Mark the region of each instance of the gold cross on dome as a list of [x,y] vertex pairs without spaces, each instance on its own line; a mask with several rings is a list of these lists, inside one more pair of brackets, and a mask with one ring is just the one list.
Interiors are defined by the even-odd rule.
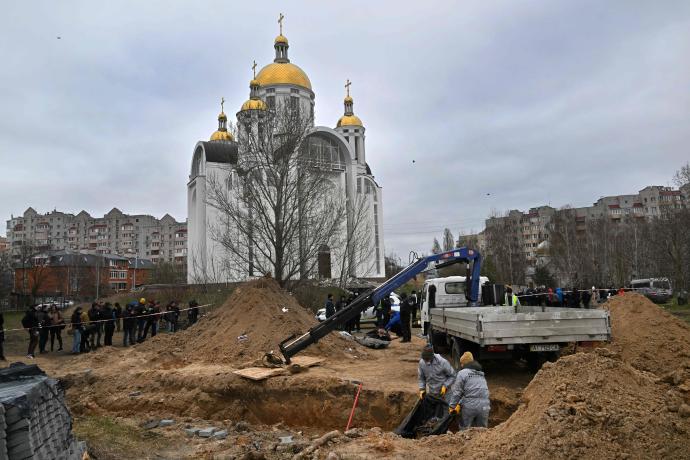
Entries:
[[256,78],[256,70],[255,72],[257,65],[257,64],[254,60],[253,63],[252,67],[253,71],[253,76],[255,80]]
[[280,28],[280,35],[282,35],[282,28],[283,24],[282,24],[285,17],[284,16],[281,12],[279,15],[279,17],[278,21]]
[[224,97],[221,97],[221,112],[225,111],[224,110],[224,101],[225,103]]
[[347,96],[350,96],[349,90],[350,92],[351,81],[348,79],[347,78],[345,87],[347,91]]

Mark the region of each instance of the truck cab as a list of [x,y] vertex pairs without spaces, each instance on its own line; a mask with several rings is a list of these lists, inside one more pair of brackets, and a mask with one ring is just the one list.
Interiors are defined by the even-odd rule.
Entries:
[[[430,321],[429,308],[443,308],[464,307],[468,306],[468,301],[466,297],[466,276],[448,276],[450,277],[432,278],[425,281],[422,292],[421,317],[423,323]],[[489,282],[489,278],[484,276],[480,276],[479,302],[481,305],[481,286]]]

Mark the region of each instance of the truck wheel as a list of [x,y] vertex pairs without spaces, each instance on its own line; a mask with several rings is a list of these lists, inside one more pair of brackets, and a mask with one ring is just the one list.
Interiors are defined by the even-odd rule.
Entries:
[[432,326],[429,326],[428,337],[429,337],[429,341],[433,347],[435,352],[441,354],[447,351],[447,346],[444,333],[439,333],[435,331]]

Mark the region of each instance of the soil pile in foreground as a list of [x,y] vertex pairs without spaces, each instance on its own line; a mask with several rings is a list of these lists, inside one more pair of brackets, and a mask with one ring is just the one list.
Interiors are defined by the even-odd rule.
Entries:
[[526,389],[523,398],[524,402],[509,420],[492,430],[483,432],[469,441],[464,452],[470,457],[580,458],[646,457],[687,458],[690,454],[690,441],[687,437],[690,427],[689,414],[679,414],[682,394],[658,381],[653,375],[638,371],[621,360],[618,354],[602,348],[593,353],[580,353],[566,357],[553,364],[546,364]]
[[626,293],[625,295],[612,297],[605,305],[610,311],[612,323],[612,332],[613,340],[609,348],[619,353],[624,361],[628,362],[633,367],[662,376],[690,365],[690,328],[688,324],[673,315],[643,296],[638,294]]
[[[231,295],[225,303],[202,318],[198,323],[186,330],[149,341],[143,345],[142,349],[161,351],[179,348],[183,355],[194,361],[239,364],[251,362],[262,358],[265,353],[272,351],[281,357],[278,344],[293,334],[302,335],[317,323],[311,312],[304,308],[273,279],[263,278],[241,284]],[[308,355],[328,357],[342,357],[349,347],[352,351],[356,348],[354,344],[335,335],[329,335],[304,351]]]

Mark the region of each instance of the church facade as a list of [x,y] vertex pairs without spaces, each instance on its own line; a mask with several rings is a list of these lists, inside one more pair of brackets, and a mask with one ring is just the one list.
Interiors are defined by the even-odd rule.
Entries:
[[[252,129],[243,129],[250,120],[263,117],[283,106],[295,107],[311,121],[305,140],[309,148],[318,153],[320,168],[327,168],[328,176],[348,203],[364,203],[364,219],[355,225],[365,227],[365,252],[349,270],[348,277],[367,278],[381,278],[385,277],[382,188],[376,181],[366,160],[365,128],[361,119],[354,114],[353,99],[349,93],[350,82],[346,84],[347,94],[344,100],[344,112],[333,128],[314,124],[315,94],[307,74],[288,59],[288,40],[282,33],[282,23],[281,32],[274,40],[275,60],[258,71],[250,83],[250,96],[237,113],[237,141],[228,127],[227,116],[222,109],[218,117],[218,128],[207,141],[199,141],[194,148],[187,190],[188,198],[188,283],[240,281],[261,275],[238,263],[229,263],[230,258],[213,229],[226,222],[220,212],[208,202],[210,178],[231,182],[242,162],[242,136],[252,136]],[[309,274],[311,278],[339,278],[343,266],[337,248],[320,247],[315,271]],[[342,231],[347,232],[354,226],[352,213],[347,213],[347,222],[343,222]]]

